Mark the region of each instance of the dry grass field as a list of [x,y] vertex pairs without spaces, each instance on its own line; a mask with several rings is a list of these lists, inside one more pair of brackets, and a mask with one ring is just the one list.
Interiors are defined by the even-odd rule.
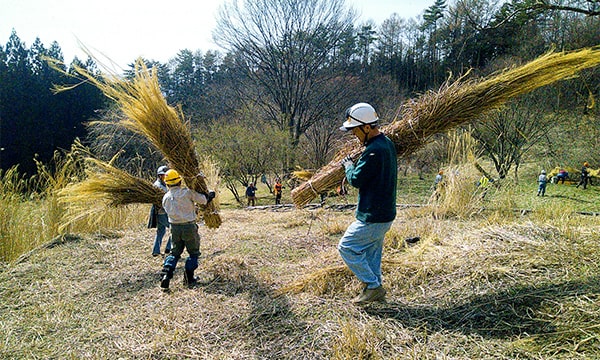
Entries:
[[[17,359],[592,359],[600,357],[600,244],[598,240],[599,218],[566,213],[552,217],[518,213],[500,217],[486,211],[470,219],[434,218],[429,207],[401,209],[391,231],[387,234],[384,255],[384,282],[388,290],[387,303],[360,307],[350,304],[361,284],[344,268],[336,250],[337,241],[353,217],[352,211],[317,210],[267,210],[227,209],[222,211],[223,225],[217,229],[202,228],[200,276],[203,284],[191,290],[182,285],[183,262],[179,264],[169,294],[159,290],[161,259],[150,255],[154,231],[141,226],[122,231],[66,236],[23,257],[0,270],[0,358]],[[403,239],[420,235],[421,241],[409,247]]]
[[[345,228],[353,221],[353,210],[324,207],[243,208],[231,198],[218,197],[203,213],[207,226],[201,226],[200,284],[191,290],[183,285],[183,260],[179,265],[168,293],[159,289],[162,258],[150,256],[155,230],[145,228],[149,205],[133,192],[133,186],[119,186],[117,193],[128,195],[127,201],[118,202],[71,187],[83,179],[78,158],[66,156],[56,175],[38,163],[38,192],[29,191],[32,184],[14,171],[0,173],[0,359],[409,359],[600,359],[600,216],[600,189],[596,186],[582,192],[569,186],[549,186],[546,197],[534,197],[539,164],[521,172],[520,186],[506,180],[484,195],[475,185],[480,174],[463,160],[446,169],[447,179],[439,198],[432,196],[431,182],[419,178],[417,187],[406,175],[399,178],[397,203],[417,206],[401,206],[384,244],[383,273],[388,302],[360,307],[350,303],[362,286],[343,264],[335,247]],[[599,61],[595,51],[551,56],[480,83],[451,84],[413,109],[421,138],[417,137],[411,121],[398,122],[393,134],[399,143],[407,132],[411,140],[401,152],[411,153],[433,134],[475,118],[482,110],[494,108],[512,97],[566,77]],[[198,167],[190,131],[163,98],[156,79],[147,72],[133,83],[101,81],[80,73],[115,100],[130,119],[120,124],[147,137],[181,171],[190,188],[219,188],[197,176]],[[272,204],[272,195],[259,188],[259,205]],[[331,161],[331,178],[344,176],[338,162]],[[164,119],[172,120],[173,131],[164,132]],[[347,204],[356,200],[355,190],[344,200]],[[419,236],[420,241],[408,245],[405,239]],[[298,207],[317,193],[312,189]],[[87,170],[92,183],[100,176]],[[115,184],[114,174],[102,184]],[[184,151],[171,145],[180,145],[185,137]],[[290,204],[289,187],[283,201]],[[483,95],[491,97],[482,105]]]

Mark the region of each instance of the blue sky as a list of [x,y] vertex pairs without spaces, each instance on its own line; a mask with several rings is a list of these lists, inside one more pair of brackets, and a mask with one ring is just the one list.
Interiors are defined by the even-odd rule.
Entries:
[[[0,44],[5,45],[13,28],[28,48],[38,36],[47,48],[52,41],[57,41],[63,51],[67,63],[75,56],[85,59],[87,57],[81,49],[81,43],[90,49],[95,56],[104,63],[109,59],[115,62],[117,66],[123,68],[140,56],[150,59],[165,62],[176,55],[181,49],[200,50],[219,49],[212,41],[212,31],[215,26],[215,14],[219,5],[225,0],[177,0],[170,2],[163,2],[132,0],[105,0],[99,1],[65,0],[0,0]],[[360,21],[373,20],[378,25],[395,11],[404,19],[420,15],[424,9],[432,5],[435,0],[346,0],[347,4],[355,8],[361,15]]]

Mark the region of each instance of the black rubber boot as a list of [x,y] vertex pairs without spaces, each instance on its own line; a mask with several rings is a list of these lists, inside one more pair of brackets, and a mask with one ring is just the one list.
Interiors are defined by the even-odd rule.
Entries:
[[194,276],[194,270],[185,270],[184,277],[184,285],[186,285],[189,287],[187,288],[192,288],[197,284],[198,280],[198,278]]
[[162,273],[163,274],[161,280],[160,286],[163,291],[168,291],[169,289],[170,281],[171,277],[172,279],[173,273],[171,270],[167,268],[163,268]]

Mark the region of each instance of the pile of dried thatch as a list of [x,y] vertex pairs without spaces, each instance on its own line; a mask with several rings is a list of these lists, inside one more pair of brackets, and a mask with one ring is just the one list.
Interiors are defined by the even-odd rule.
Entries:
[[[118,77],[107,77],[97,78],[84,69],[74,66],[75,71],[97,87],[108,97],[115,100],[125,117],[118,123],[122,126],[146,137],[155,147],[159,149],[168,161],[170,167],[177,170],[183,177],[186,185],[194,190],[204,193],[209,191],[195,151],[189,123],[184,121],[181,113],[167,103],[160,89],[156,69],[149,70],[142,61],[138,60],[135,66],[135,75],[133,79],[129,80]],[[218,228],[222,222],[219,214],[217,201],[213,201],[203,208],[203,217],[206,225],[210,228]],[[106,192],[106,196],[115,196],[119,191]],[[115,199],[112,203],[119,203],[120,199]],[[95,188],[99,191],[104,191],[104,188]],[[59,87],[58,92],[65,89]]]
[[150,182],[142,178],[136,177],[105,162],[89,157],[85,158],[87,178],[83,181],[71,184],[59,191],[59,198],[61,202],[70,203],[101,201],[113,206],[126,205],[136,203],[147,203],[160,205],[164,194],[162,190],[156,187]]
[[[417,99],[407,102],[403,107],[401,118],[395,120],[387,126],[382,127],[382,131],[395,143],[397,152],[401,156],[411,154],[426,144],[433,135],[447,131],[452,128],[476,119],[486,112],[500,107],[513,98],[554,82],[576,76],[583,69],[594,67],[600,64],[600,47],[571,52],[549,53],[522,66],[508,70],[481,80],[467,80],[463,77],[453,82],[448,82],[436,92],[432,91],[426,93]],[[332,189],[339,185],[344,177],[344,171],[339,161],[348,154],[355,160],[360,154],[363,148],[355,141],[342,148],[330,163],[322,168],[309,180],[292,191],[292,197],[295,205],[301,208],[322,192]]]

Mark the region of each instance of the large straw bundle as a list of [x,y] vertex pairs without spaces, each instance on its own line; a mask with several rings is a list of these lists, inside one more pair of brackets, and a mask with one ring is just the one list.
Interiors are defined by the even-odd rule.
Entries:
[[[130,81],[117,77],[98,79],[84,69],[75,67],[75,71],[99,88],[108,97],[115,100],[126,117],[119,121],[121,125],[144,136],[155,146],[160,150],[170,163],[170,167],[176,169],[182,176],[187,186],[199,192],[207,193],[208,189],[195,152],[189,124],[183,121],[176,109],[168,105],[159,87],[156,69],[149,70],[142,61],[138,60],[135,65],[135,77]],[[204,208],[203,215],[206,225],[210,228],[218,228],[222,222],[218,212],[217,201],[213,201]]]
[[58,194],[61,202],[71,204],[92,202],[99,201],[104,202],[111,206],[119,206],[137,203],[146,204],[161,204],[164,192],[145,179],[134,176],[113,166],[109,163],[89,157],[84,159],[86,164],[86,171],[87,179],[81,182],[71,184],[60,190]]
[[115,167],[111,164],[88,156],[84,158],[86,177],[84,181],[74,183],[65,187],[58,192],[58,201],[66,206],[66,212],[63,216],[61,228],[65,228],[71,224],[85,218],[88,219],[97,217],[105,212],[107,206],[123,206],[131,204],[156,204],[160,206],[164,192],[145,179],[133,176],[126,172]]
[[[380,130],[394,142],[399,157],[411,154],[427,143],[431,136],[448,130],[454,127],[476,119],[485,112],[498,108],[512,98],[557,81],[573,77],[580,71],[600,64],[600,46],[572,52],[549,53],[524,65],[478,81],[460,79],[454,82],[447,82],[438,92],[430,91],[413,101],[407,102],[403,108],[401,119],[394,121]],[[320,193],[333,188],[341,182],[344,177],[344,171],[339,162],[344,156],[349,155],[355,160],[362,150],[358,142],[354,141],[342,148],[330,163],[322,168],[309,180],[292,191],[292,198],[297,207],[304,206]]]

